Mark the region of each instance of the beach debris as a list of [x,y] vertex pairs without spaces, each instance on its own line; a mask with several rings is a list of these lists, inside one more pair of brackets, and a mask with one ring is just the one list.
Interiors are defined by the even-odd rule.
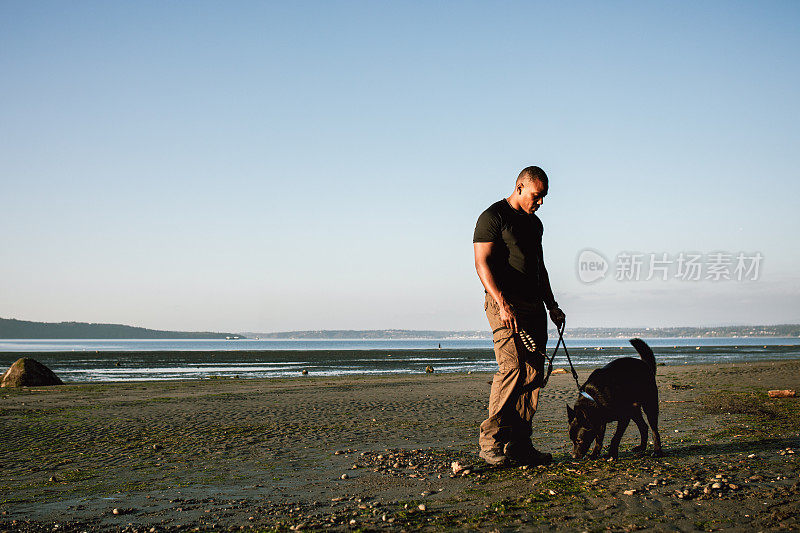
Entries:
[[17,387],[42,386],[63,385],[63,381],[51,370],[41,363],[31,358],[20,358],[12,364],[2,376],[0,380],[0,387]]
[[453,461],[451,464],[451,468],[454,474],[458,475],[462,472],[468,468],[460,462],[458,461]]
[[769,390],[767,395],[771,398],[792,398],[796,397],[796,390],[790,389],[783,390]]
[[426,373],[433,373],[434,371],[434,369],[432,365],[427,365],[425,369]]

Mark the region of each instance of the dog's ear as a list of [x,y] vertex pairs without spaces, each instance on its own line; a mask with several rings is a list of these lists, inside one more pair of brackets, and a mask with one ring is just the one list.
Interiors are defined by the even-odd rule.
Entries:
[[584,409],[577,409],[574,413],[577,418],[578,422],[581,427],[588,428],[592,428],[592,423],[588,414]]
[[575,412],[568,404],[566,405],[568,417],[568,421],[570,424],[575,417]]

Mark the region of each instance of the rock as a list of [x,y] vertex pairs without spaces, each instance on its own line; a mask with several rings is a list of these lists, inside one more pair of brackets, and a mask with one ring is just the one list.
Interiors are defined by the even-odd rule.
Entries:
[[623,494],[626,495],[633,495],[637,492],[636,491],[635,489],[629,489],[631,490],[627,490],[623,491]]
[[426,511],[426,509],[427,509],[425,504],[419,504],[418,507],[419,510],[422,511]]
[[114,515],[118,515],[122,514],[122,511],[118,508],[114,508],[112,511],[112,512]]
[[341,477],[342,480],[345,480],[349,478],[348,474],[344,473],[346,474],[342,474]]
[[716,482],[712,484],[711,488],[717,490],[722,489],[723,487],[721,483],[717,482]]
[[796,391],[787,389],[788,390],[769,390],[767,395],[771,398],[792,398],[796,397]]
[[11,365],[8,370],[4,373],[0,382],[0,387],[44,386],[59,385],[63,385],[62,380],[46,366],[31,358],[20,358]]

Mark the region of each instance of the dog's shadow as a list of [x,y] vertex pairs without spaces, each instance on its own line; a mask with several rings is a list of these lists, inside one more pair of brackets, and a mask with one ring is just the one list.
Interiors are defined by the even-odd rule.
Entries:
[[673,445],[665,450],[665,458],[676,457],[705,457],[717,455],[726,455],[738,453],[752,453],[768,451],[775,452],[790,447],[795,447],[800,446],[800,438],[796,437],[780,437],[755,440],[748,440],[737,442],[725,442],[694,444]]
[[[648,453],[636,453],[629,450],[620,449],[619,460],[649,458],[655,461],[668,460],[678,458],[703,457],[713,457],[718,455],[747,454],[762,452],[776,452],[787,448],[800,447],[800,437],[781,437],[755,440],[749,440],[738,442],[726,442],[671,445],[663,449],[664,455],[660,457],[653,457]],[[608,456],[604,455],[588,461],[602,461],[607,460]],[[566,453],[565,461],[574,461]]]

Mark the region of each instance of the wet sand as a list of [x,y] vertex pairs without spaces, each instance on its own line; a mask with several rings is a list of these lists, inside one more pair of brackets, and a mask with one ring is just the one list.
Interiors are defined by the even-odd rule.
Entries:
[[[800,360],[760,363],[658,367],[658,382],[661,395],[661,428],[666,458],[638,457],[629,452],[639,437],[634,427],[628,428],[619,460],[572,461],[568,454],[565,403],[576,399],[575,386],[570,374],[552,375],[534,420],[534,445],[555,455],[554,465],[536,468],[484,468],[477,458],[477,427],[486,414],[490,374],[430,374],[349,378],[235,379],[71,385],[50,388],[0,389],[0,530],[46,531],[130,531],[278,529],[343,530],[613,530],[788,530],[800,528],[800,399],[768,399],[768,389],[800,389]],[[468,476],[451,477],[450,463],[455,460],[475,466]]]

